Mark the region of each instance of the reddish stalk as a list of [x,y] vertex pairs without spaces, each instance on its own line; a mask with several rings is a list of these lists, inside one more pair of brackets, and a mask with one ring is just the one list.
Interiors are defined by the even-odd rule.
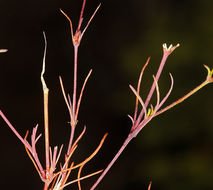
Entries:
[[43,190],[48,190],[49,185],[46,183],[45,184]]
[[[82,38],[85,32],[91,21],[95,15],[100,6],[101,5],[98,6],[91,17],[86,26],[83,30],[83,32],[81,32],[81,27],[83,19],[83,15],[86,2],[86,0],[83,0],[83,2],[80,15],[79,20],[78,26],[74,34],[72,24],[72,22],[68,15],[64,12],[61,10],[60,10],[65,17],[66,17],[70,24],[71,35],[74,48],[74,70],[73,89],[73,93],[72,102],[70,102],[69,107],[71,107],[67,109],[72,110],[71,126],[71,130],[69,143],[67,151],[67,155],[69,155],[70,151],[71,150],[73,141],[75,128],[77,124],[77,118],[81,100],[84,88],[85,88],[85,85],[88,79],[88,77],[86,78],[81,91],[78,101],[78,105],[76,104],[77,102],[77,76],[78,56],[78,48],[80,44]],[[65,100],[67,103],[66,97]]]
[[28,142],[20,136],[20,135],[10,122],[1,110],[0,111],[0,115],[9,127],[18,138],[29,150],[32,154],[32,149]]
[[[178,44],[175,46],[173,48],[171,44],[169,48],[167,48],[166,44],[163,44],[163,56],[159,67],[155,78],[156,78],[157,83],[159,79],[165,64],[168,57],[178,46],[179,48],[179,44]],[[147,106],[148,105],[150,101],[152,96],[155,89],[155,83],[153,80],[153,83],[149,93],[145,102],[145,106]]]
[[97,180],[90,189],[90,190],[94,190],[100,182],[105,176],[110,169],[121,154],[123,151],[127,146],[131,140],[132,139],[132,135],[129,135],[126,140],[125,140],[123,144],[119,150],[111,161],[104,170]]
[[[91,73],[91,69],[84,82],[78,100],[77,97],[77,84],[78,48],[84,33],[89,25],[100,6],[97,7],[83,31],[81,33],[81,28],[86,0],[83,0],[78,26],[74,35],[73,31],[71,19],[61,10],[65,17],[69,20],[73,45],[74,47],[74,65],[73,88],[73,95],[72,99],[66,96],[61,78],[60,81],[62,91],[70,116],[70,121],[71,129],[69,143],[66,156],[65,154],[65,161],[59,172],[55,173],[54,172],[61,153],[62,147],[61,147],[57,156],[58,146],[54,147],[53,153],[49,145],[49,129],[48,106],[48,100],[49,90],[47,87],[43,76],[45,72],[45,61],[47,45],[45,34],[44,33],[45,47],[43,61],[43,66],[41,74],[41,80],[43,89],[44,113],[45,148],[46,170],[43,169],[38,157],[36,150],[36,144],[41,135],[36,136],[37,126],[33,129],[31,137],[31,146],[26,140],[28,133],[26,134],[25,138],[22,138],[5,116],[0,109],[0,115],[14,133],[21,141],[24,145],[28,154],[41,178],[44,183],[44,187],[43,190],[48,190],[50,183],[52,184],[51,190],[57,190],[62,189],[66,186],[73,183],[78,182],[79,190],[81,189],[80,181],[87,178],[102,172],[102,173],[90,189],[94,190],[110,169],[130,142],[141,130],[145,126],[156,116],[164,112],[182,102],[199,90],[208,84],[213,82],[213,70],[210,70],[209,67],[205,66],[208,72],[206,80],[194,89],[181,98],[160,110],[161,107],[169,97],[173,87],[173,79],[170,73],[171,81],[171,85],[169,90],[162,100],[160,100],[160,91],[158,81],[168,57],[179,45],[179,44],[173,47],[172,45],[167,48],[166,44],[163,44],[163,55],[156,76],[153,76],[153,83],[147,96],[145,103],[140,96],[140,89],[143,73],[149,61],[149,58],[141,71],[138,82],[136,91],[130,84],[130,88],[136,97],[135,109],[133,117],[129,116],[132,121],[132,126],[129,134],[123,144],[103,172],[100,170],[85,176],[81,178],[81,172],[85,164],[91,160],[98,152],[102,146],[107,135],[105,134],[95,151],[83,161],[75,166],[73,161],[70,165],[69,163],[72,155],[78,146],[79,141],[85,132],[85,128],[76,140],[73,142],[75,130],[77,124],[78,114],[82,97],[87,81]],[[77,179],[67,183],[66,182],[72,170],[78,168]],[[156,106],[149,105],[152,97],[155,90],[156,90]],[[142,107],[138,116],[138,104],[140,103]],[[6,49],[0,49],[0,53],[6,52]],[[151,188],[151,181],[148,188],[150,190]]]
[[68,156],[72,147],[72,144],[74,136],[75,128],[77,123],[76,119],[77,120],[75,113],[76,111],[76,104],[77,88],[77,72],[78,56],[78,45],[75,45],[74,48],[74,71],[73,88],[73,100],[72,105],[73,105],[72,109],[73,113],[73,123],[71,120],[71,131],[70,136],[69,143],[67,151],[67,154]]
[[69,143],[67,151],[67,155],[69,155],[72,148],[72,145],[74,137],[75,130],[75,126],[71,126],[71,130],[70,135]]
[[171,104],[162,109],[156,113],[156,116],[161,114],[170,109],[178,104],[183,102],[183,101],[187,99],[191,96],[197,92],[202,88],[208,84],[213,82],[213,81],[209,80],[209,76],[208,78],[209,75],[208,75],[206,80],[203,82],[198,86],[184,96]]
[[[76,113],[75,112],[76,110],[76,102],[77,86],[77,72],[78,56],[78,45],[75,45],[74,48],[74,74],[73,89],[73,113]],[[74,118],[74,120],[76,119],[76,118]],[[74,117],[75,117],[75,114],[74,115]],[[73,125],[72,127],[74,127]]]
[[[144,65],[141,71],[138,82],[137,89],[137,93],[140,94],[140,89],[142,77],[145,70],[149,62],[151,57],[150,56],[147,60],[146,64]],[[136,103],[135,107],[134,120],[133,118],[132,122],[135,122],[137,116],[138,108],[138,98],[136,98]]]
[[[77,119],[81,101],[84,90],[89,77],[92,71],[91,69],[83,84],[78,100],[77,99],[77,82],[78,50],[82,37],[93,18],[100,6],[97,7],[87,24],[83,31],[80,30],[83,19],[83,15],[86,2],[86,0],[83,0],[78,26],[75,35],[73,32],[72,23],[68,16],[62,11],[61,11],[66,17],[69,20],[70,24],[72,39],[74,47],[74,67],[73,90],[73,94],[72,101],[68,94],[68,99],[66,96],[61,78],[60,79],[61,86],[64,98],[70,114],[70,120],[71,130],[68,148],[67,153],[65,156],[65,164],[61,167],[61,171],[54,173],[59,158],[61,153],[62,147],[61,147],[57,156],[58,146],[54,147],[53,153],[49,145],[49,128],[48,105],[48,101],[49,89],[48,89],[44,79],[45,67],[45,62],[47,46],[46,36],[44,35],[45,45],[43,61],[43,65],[41,75],[41,81],[43,89],[44,113],[44,120],[45,142],[45,151],[46,167],[44,171],[38,157],[36,150],[36,143],[41,135],[36,138],[37,125],[33,130],[31,138],[31,146],[26,140],[28,133],[28,131],[24,140],[11,124],[0,110],[0,115],[5,121],[11,129],[24,145],[27,153],[34,165],[44,184],[44,190],[48,190],[50,184],[53,180],[53,186],[50,188],[56,190],[62,189],[68,184],[64,184],[68,178],[72,169],[79,167],[77,179],[69,183],[70,184],[78,181],[79,189],[81,189],[79,181],[87,178],[102,172],[102,170],[95,172],[83,177],[80,177],[82,168],[88,161],[94,157],[101,147],[107,135],[105,134],[101,141],[99,145],[93,153],[81,163],[75,166],[73,161],[70,167],[69,162],[72,155],[77,147],[77,143],[81,138],[85,131],[85,127],[81,134],[73,144],[75,129],[77,123]],[[6,52],[8,50],[2,49],[0,53]]]
[[[165,64],[169,55],[178,47],[179,47],[179,44],[173,47],[171,44],[169,48],[167,48],[166,44],[163,44],[163,56],[161,61],[157,72],[156,77],[157,83],[159,79]],[[152,85],[149,92],[145,102],[145,106],[147,107],[151,99],[155,89],[155,82],[153,81]],[[132,129],[133,131],[137,125],[138,126],[139,123],[143,116],[144,112],[144,110],[142,110],[136,122],[135,123],[135,124]]]
[[151,189],[152,182],[151,181],[148,187],[148,190],[152,190]]

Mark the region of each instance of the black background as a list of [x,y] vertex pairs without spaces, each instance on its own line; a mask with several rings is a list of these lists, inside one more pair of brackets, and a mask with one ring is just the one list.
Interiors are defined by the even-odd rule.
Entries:
[[[213,23],[213,1],[184,0],[144,0],[122,1],[107,0],[103,1],[100,9],[85,34],[79,49],[78,86],[79,90],[90,68],[94,69],[92,75],[88,82],[83,98],[79,116],[79,123],[76,132],[76,137],[86,124],[87,130],[73,158],[77,164],[88,156],[95,149],[105,132],[109,134],[100,152],[83,170],[83,175],[104,168],[114,156],[129,132],[131,124],[126,114],[132,114],[135,101],[134,96],[128,86],[129,84],[136,85],[140,70],[148,56],[152,56],[150,63],[146,71],[142,84],[142,98],[146,95],[152,81],[152,76],[156,71],[162,55],[162,43],[175,44],[180,42],[180,46],[169,58],[159,82],[162,97],[168,89],[170,84],[168,72],[172,73],[175,81],[173,93],[168,100],[167,104],[176,100],[205,80],[206,74],[203,64],[213,67]],[[73,49],[68,22],[58,9],[61,8],[70,16],[76,29],[82,1],[73,0],[31,1],[0,0],[0,49],[7,48],[8,52],[0,55],[0,108],[20,133],[23,137],[27,129],[31,130],[38,122],[39,126],[39,133],[43,133],[43,115],[42,90],[40,79],[44,46],[42,31],[46,32],[48,43],[45,78],[50,91],[49,103],[50,135],[51,146],[62,145],[67,146],[69,135],[69,116],[62,95],[59,83],[58,76],[62,75],[66,91],[72,94],[73,68]],[[97,189],[137,190],[142,189],[147,189],[149,182],[153,181],[152,190],[196,190],[213,188],[212,174],[213,168],[213,125],[212,100],[213,86],[209,85],[203,89],[184,103],[156,118],[143,129],[137,138],[133,140],[101,183]],[[1,119],[0,124],[0,144],[1,156],[0,163],[1,173],[0,182],[1,188],[12,189],[42,189],[43,185],[30,160],[26,154],[23,146]],[[88,0],[85,10],[83,27],[100,2],[96,0]],[[37,146],[38,152],[44,164],[43,135]],[[94,182],[97,176],[83,181],[83,189],[88,189]],[[66,189],[77,189],[77,185],[72,185]]]

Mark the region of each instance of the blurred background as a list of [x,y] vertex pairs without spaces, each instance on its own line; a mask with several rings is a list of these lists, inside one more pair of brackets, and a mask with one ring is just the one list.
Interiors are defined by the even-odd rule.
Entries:
[[[213,67],[213,0],[160,0],[135,0],[131,1],[113,0],[102,1],[96,0],[88,0],[85,9],[83,28],[99,3],[102,3],[101,7],[84,36],[79,49],[78,86],[79,90],[90,68],[94,70],[88,82],[82,102],[76,136],[80,134],[85,124],[87,130],[76,151],[73,160],[78,163],[91,154],[98,144],[105,133],[109,133],[104,145],[96,157],[86,165],[83,171],[83,175],[93,172],[106,167],[120,147],[128,134],[132,124],[126,114],[133,114],[135,98],[128,85],[136,86],[140,71],[149,55],[152,58],[142,81],[141,97],[145,98],[152,81],[152,76],[156,72],[162,56],[162,43],[175,44],[180,43],[180,47],[169,57],[159,82],[162,97],[168,91],[170,83],[169,72],[171,72],[175,80],[173,92],[165,105],[173,102],[204,81],[206,76],[206,71],[203,64]],[[45,31],[48,42],[45,79],[50,91],[49,101],[50,141],[51,146],[64,144],[65,150],[68,144],[70,128],[68,124],[69,116],[62,96],[58,76],[62,76],[66,91],[72,94],[73,70],[73,48],[70,33],[69,23],[60,12],[59,7],[72,18],[74,30],[78,22],[82,1],[76,0],[62,0],[30,1],[0,0],[0,49],[8,48],[8,52],[0,55],[0,108],[19,132],[23,136],[37,124],[39,124],[39,133],[43,133],[43,113],[42,90],[40,79],[44,47],[44,42],[42,31]],[[114,189],[119,190],[146,190],[150,181],[153,181],[152,190],[208,190],[213,189],[213,108],[213,85],[209,85],[180,105],[152,120],[129,145],[98,187],[97,189],[104,190]],[[38,190],[44,187],[22,144],[0,118],[0,166],[1,170],[0,185],[9,189],[25,189]],[[44,164],[44,140],[43,135],[37,145],[38,152]],[[89,189],[98,176],[82,181],[83,189]],[[76,184],[65,189],[78,189]]]

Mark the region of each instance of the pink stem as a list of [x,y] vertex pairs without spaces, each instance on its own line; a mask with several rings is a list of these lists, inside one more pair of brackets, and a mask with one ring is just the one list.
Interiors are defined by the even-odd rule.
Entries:
[[126,147],[127,147],[128,143],[132,140],[133,137],[130,133],[129,136],[128,136],[119,150],[112,160],[108,165],[106,168],[95,183],[93,185],[90,189],[90,190],[94,190],[100,182],[104,177],[106,174],[110,169],[115,162],[121,154]]
[[82,23],[84,10],[86,2],[86,0],[83,0],[82,8],[81,11],[79,21],[78,27],[76,31],[80,31],[80,28]]
[[[26,140],[22,138],[16,130],[9,121],[0,109],[0,114],[1,116],[13,132],[24,145],[25,146],[26,146],[29,151],[30,151],[34,158],[42,174],[42,176],[45,176],[45,174],[42,166],[37,155],[35,147],[33,149]],[[37,127],[33,129],[36,130],[32,133],[36,133]]]
[[12,125],[0,109],[0,114],[1,116],[10,128],[22,143],[26,146],[29,151],[33,154],[32,148],[31,147],[27,141],[23,139]]
[[[74,48],[74,74],[73,89],[73,116],[75,116],[76,105],[76,101],[77,87],[77,63],[78,49],[78,45],[75,45]],[[74,119],[75,121],[75,118]]]
[[36,149],[36,142],[38,140],[39,136],[36,141],[36,138],[36,134],[38,126],[38,125],[34,128],[33,129],[32,135],[31,138],[32,146],[32,150],[33,154],[32,152],[33,158],[34,158],[37,165],[43,177],[45,177],[45,173],[38,157],[38,155]]
[[[141,71],[138,82],[137,89],[137,93],[139,94],[140,93],[140,89],[142,77],[145,69],[147,66],[149,62],[151,57],[149,57],[146,62]],[[138,98],[136,98],[136,103],[134,117],[133,122],[135,122],[137,117],[138,107]]]
[[69,143],[67,153],[67,155],[69,155],[71,147],[72,147],[72,143],[73,141],[74,135],[76,124],[76,119],[75,115],[76,107],[76,102],[77,86],[77,63],[78,59],[77,61],[78,51],[78,45],[74,45],[74,72],[73,89],[73,107],[72,105],[73,111],[73,123],[71,120],[71,131]]
[[[164,53],[159,67],[157,73],[155,77],[157,82],[158,82],[160,76],[164,66],[169,54],[168,53]],[[153,80],[153,83],[149,93],[145,102],[146,107],[148,105],[153,94],[155,89],[155,83]]]
[[[169,55],[169,53],[168,52],[164,52],[163,55],[160,65],[157,72],[156,77],[155,76],[157,83],[158,81],[160,76],[166,61]],[[155,81],[153,81],[153,83],[148,95],[146,100],[145,103],[146,108],[149,103],[154,92],[155,88]],[[138,117],[137,121],[136,122],[133,126],[132,131],[138,126],[143,116],[144,112],[144,110],[142,110]]]
[[71,130],[69,143],[67,153],[68,156],[70,153],[70,151],[72,147],[73,138],[74,138],[75,127],[72,127],[71,125]]
[[43,190],[48,190],[49,185],[46,183],[45,184]]

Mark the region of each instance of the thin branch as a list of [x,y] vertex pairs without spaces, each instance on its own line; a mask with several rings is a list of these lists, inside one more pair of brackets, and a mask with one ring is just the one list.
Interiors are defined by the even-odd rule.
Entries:
[[21,137],[21,136],[16,130],[4,114],[0,109],[0,115],[9,127],[18,138],[24,145],[25,146],[26,146],[28,150],[32,153],[32,148],[28,142],[24,139]]
[[[147,66],[149,62],[151,57],[149,57],[146,62],[141,71],[138,82],[137,89],[137,94],[140,94],[140,90],[142,77],[145,69]],[[135,113],[134,114],[134,122],[136,120],[138,108],[138,99],[136,95]]]
[[74,125],[73,127],[71,123],[71,128],[70,135],[69,143],[67,151],[67,155],[69,155],[71,150],[74,137],[75,130],[75,126]]
[[169,73],[171,81],[170,89],[169,90],[166,95],[160,103],[158,107],[158,109],[163,105],[170,95],[172,91],[174,83],[173,77],[172,77],[171,73]]
[[[36,169],[41,179],[43,180],[45,176],[44,170],[43,169],[41,165],[41,169],[40,167],[39,169],[35,161],[31,155],[27,147],[25,145],[25,149],[28,155]],[[26,140],[29,132],[30,131],[27,131],[25,137]]]
[[74,166],[73,169],[74,169],[82,165],[84,165],[88,162],[95,156],[102,146],[108,134],[106,133],[102,139],[98,146],[92,154],[82,162],[81,163]]
[[[156,75],[156,81],[158,81],[160,76],[165,64],[167,59],[169,55],[166,53],[164,53],[159,67]],[[146,107],[148,105],[150,101],[152,96],[155,89],[155,82],[154,80],[150,90],[146,100],[145,103]]]
[[111,161],[108,165],[104,170],[97,180],[90,189],[90,190],[94,190],[104,177],[106,174],[110,169],[115,162],[121,154],[131,140],[133,138],[131,137],[133,136],[129,135],[126,140],[125,140],[123,144],[119,150]]
[[37,128],[38,130],[38,125],[35,125],[37,126],[33,128],[33,131],[31,137],[32,151],[31,155],[32,154],[34,159],[40,170],[43,175],[45,174],[45,173],[38,157],[38,155],[36,149],[36,143],[38,139],[38,137],[42,136],[40,134],[36,139]]
[[44,188],[43,190],[48,190],[49,184],[45,183]]
[[48,172],[50,167],[49,152],[49,130],[48,107],[48,99],[49,89],[47,87],[43,76],[45,72],[45,62],[47,46],[47,42],[46,37],[44,31],[43,33],[45,42],[45,46],[43,60],[43,66],[41,74],[41,81],[43,88],[44,107],[44,121],[45,137],[45,147],[46,167],[46,171]]
[[208,84],[209,84],[209,81],[205,81],[191,91],[181,98],[169,105],[162,109],[156,113],[156,116],[161,114],[166,111],[170,109],[178,104],[182,103],[183,101],[187,99],[192,95]]
[[83,93],[87,82],[92,72],[92,69],[91,69],[88,74],[86,78],[82,87],[81,92],[79,97],[77,106],[75,116],[76,121],[78,117],[78,114],[80,106]]
[[70,24],[71,34],[72,40],[74,36],[74,34],[72,24],[72,22],[68,15],[61,9],[60,8],[61,13],[66,17]]
[[130,85],[129,86],[131,90],[132,90],[136,97],[139,101],[141,104],[145,114],[145,119],[147,116],[147,112],[146,107],[142,99],[136,90]]
[[62,78],[59,76],[59,77],[61,88],[65,102],[67,106],[70,116],[70,122],[74,121],[74,116],[73,112],[72,103],[71,102],[69,103],[67,99],[63,84]]
[[72,162],[69,168],[64,171],[68,171],[68,172],[64,178],[61,184],[61,186],[65,185],[66,182],[70,174],[72,169],[73,169],[74,162]]
[[86,0],[83,0],[83,2],[81,10],[79,19],[79,23],[76,31],[80,31],[80,29],[83,19],[83,15],[86,2]]
[[86,126],[85,125],[83,130],[79,136],[75,141],[73,144],[72,149],[75,147],[84,134],[86,130]]
[[81,35],[81,39],[82,38],[90,23],[94,17],[101,5],[100,3],[98,6],[91,17],[83,31]]
[[133,125],[134,121],[131,115],[127,115],[130,119]]
[[155,81],[155,86],[157,97],[157,102],[155,108],[156,109],[157,109],[160,102],[160,95],[158,82],[153,74],[154,83]]
[[[74,46],[74,72],[73,87],[73,112],[75,116],[76,108],[76,104],[77,88],[77,72],[78,56],[78,46]],[[75,118],[74,119],[75,121]]]
[[61,154],[63,147],[63,145],[61,145],[58,155],[56,159],[55,165],[56,164],[57,164]]
[[60,188],[60,190],[69,185],[77,182],[81,180],[83,180],[87,178],[91,177],[98,174],[102,172],[104,170],[100,170],[98,171],[93,173],[80,178],[67,183]]
[[[179,48],[179,44],[178,44],[175,46],[170,45],[168,49],[166,44],[163,44],[163,56],[156,75],[156,81],[158,81],[165,64],[168,57],[178,46]],[[155,89],[155,82],[153,81],[152,85],[148,94],[145,102],[145,106],[147,106],[149,103],[151,99]],[[141,120],[143,116],[144,112],[144,110],[142,110],[139,115],[135,125],[137,126]]]
[[83,168],[84,165],[82,165],[79,169],[77,177],[78,181],[79,179],[78,184],[78,189],[81,190],[81,186],[80,182],[79,178],[80,179],[81,172]]
[[148,190],[152,190],[151,189],[152,182],[151,181],[148,187]]
[[[157,83],[159,79],[162,71],[169,55],[178,47],[179,47],[179,44],[175,45],[177,46],[170,45],[168,49],[167,46],[164,42],[163,47],[163,56],[157,72],[156,77],[155,76]],[[145,103],[146,107],[148,105],[153,94],[155,87],[155,83],[154,81],[150,90],[146,100]]]

